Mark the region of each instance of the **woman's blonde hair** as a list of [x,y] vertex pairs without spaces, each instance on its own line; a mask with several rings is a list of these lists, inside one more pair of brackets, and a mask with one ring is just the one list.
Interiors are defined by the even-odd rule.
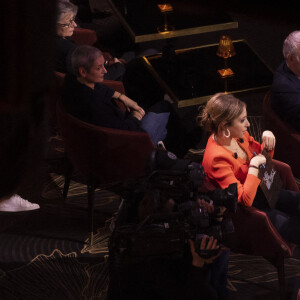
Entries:
[[233,121],[241,115],[243,111],[246,107],[246,104],[231,94],[218,93],[213,95],[207,103],[203,110],[197,117],[197,121],[198,125],[203,126],[208,132],[218,133],[221,122],[225,125],[231,125]]

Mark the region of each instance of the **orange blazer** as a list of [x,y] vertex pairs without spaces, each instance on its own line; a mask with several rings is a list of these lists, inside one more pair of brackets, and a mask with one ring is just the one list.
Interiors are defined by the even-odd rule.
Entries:
[[[213,139],[213,135],[211,135],[207,143],[202,163],[208,178],[208,180],[216,186],[223,189],[228,187],[232,183],[237,183],[238,191],[238,202],[242,203],[247,206],[251,206],[255,197],[257,189],[260,183],[260,179],[253,175],[248,173],[249,165],[250,160],[254,157],[254,152],[260,153],[264,146],[257,143],[251,135],[250,137],[248,132],[245,132],[243,139],[236,139],[239,145],[244,149],[248,156],[248,160],[244,160],[239,157],[235,158],[234,153],[219,144]],[[273,156],[274,151],[270,151],[270,156]]]

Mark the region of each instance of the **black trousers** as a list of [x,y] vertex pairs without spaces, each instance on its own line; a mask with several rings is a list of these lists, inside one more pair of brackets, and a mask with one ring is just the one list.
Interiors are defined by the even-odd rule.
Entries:
[[266,199],[261,189],[258,188],[256,196],[253,203],[254,206],[259,209],[265,211],[274,226],[280,234],[287,242],[291,242],[300,245],[300,193],[298,192],[287,190],[281,189],[278,200],[276,204],[275,209],[271,209],[268,204]]

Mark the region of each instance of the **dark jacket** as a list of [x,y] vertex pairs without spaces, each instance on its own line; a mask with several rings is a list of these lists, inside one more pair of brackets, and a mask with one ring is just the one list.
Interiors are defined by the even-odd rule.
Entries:
[[77,81],[76,77],[68,74],[65,78],[63,86],[63,102],[64,106],[68,112],[80,120],[96,125],[111,128],[133,131],[144,131],[141,127],[141,122],[136,118],[121,111],[112,97],[115,91],[104,85],[99,83],[95,84],[95,88],[93,89]]
[[56,46],[55,67],[55,71],[63,73],[69,73],[73,74],[73,71],[71,61],[71,56],[74,50],[76,49],[77,45],[69,39],[56,36]]
[[278,68],[275,73],[271,90],[271,103],[272,107],[281,119],[291,125],[296,131],[300,133],[300,79],[287,67],[285,60]]

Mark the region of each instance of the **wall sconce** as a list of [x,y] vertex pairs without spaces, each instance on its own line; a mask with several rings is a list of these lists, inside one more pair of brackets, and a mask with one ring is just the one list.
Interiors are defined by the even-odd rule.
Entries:
[[227,65],[227,60],[228,58],[233,56],[236,54],[232,41],[230,37],[226,35],[223,35],[220,39],[218,49],[216,54],[220,57],[223,57],[224,59],[224,69],[222,69],[218,70],[218,72],[222,78],[224,78],[235,75],[234,74],[234,73]]

